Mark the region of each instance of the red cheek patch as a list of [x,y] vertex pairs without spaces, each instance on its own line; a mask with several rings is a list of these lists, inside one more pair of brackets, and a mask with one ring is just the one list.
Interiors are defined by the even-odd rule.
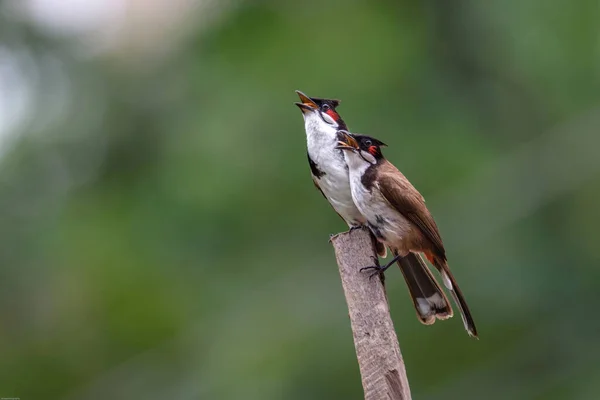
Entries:
[[325,112],[336,121],[339,119],[339,116],[334,110],[330,109],[329,110]]
[[376,146],[370,146],[368,150],[370,154],[371,153],[373,155],[377,154],[376,153],[376,149],[377,150]]

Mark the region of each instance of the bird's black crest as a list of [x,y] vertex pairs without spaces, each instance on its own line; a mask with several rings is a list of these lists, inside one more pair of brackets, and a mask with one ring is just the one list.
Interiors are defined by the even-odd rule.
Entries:
[[320,108],[323,104],[327,104],[334,109],[338,107],[341,101],[337,99],[333,99],[317,98],[312,97],[309,99],[313,100]]
[[386,144],[379,140],[370,136],[366,135],[356,134],[352,134],[359,144],[363,149],[363,144],[364,146],[367,141],[371,141],[371,145],[374,145],[382,147],[387,146]]

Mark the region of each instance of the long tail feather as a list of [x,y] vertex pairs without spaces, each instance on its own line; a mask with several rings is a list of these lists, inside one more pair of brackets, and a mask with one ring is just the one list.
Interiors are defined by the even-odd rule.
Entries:
[[438,258],[434,258],[433,263],[439,271],[445,285],[451,293],[452,296],[460,311],[464,326],[468,333],[471,337],[478,338],[477,330],[472,316],[468,306],[460,288],[457,283],[448,266],[446,261]]
[[438,284],[427,266],[420,255],[411,252],[406,256],[401,258],[398,263],[406,282],[419,319],[422,323],[428,325],[434,323],[436,318],[441,319],[446,319],[452,317],[453,313],[451,306],[444,292]]

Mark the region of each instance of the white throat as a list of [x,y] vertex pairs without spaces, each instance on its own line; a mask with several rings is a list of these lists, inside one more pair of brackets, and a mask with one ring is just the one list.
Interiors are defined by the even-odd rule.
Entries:
[[343,163],[342,157],[338,150],[334,149],[337,144],[337,127],[327,123],[319,116],[317,111],[304,115],[305,125],[305,129],[307,137],[307,148],[310,156],[317,164],[326,163]]
[[318,111],[307,114],[304,114],[305,128],[310,152],[311,143],[321,145],[329,144],[333,141],[337,141],[337,127],[326,122],[318,115]]
[[313,176],[319,188],[336,211],[350,226],[362,225],[366,222],[354,203],[352,197],[347,166],[342,151],[336,148],[338,143],[337,129],[339,124],[329,124],[319,115],[319,111],[304,114],[308,153],[310,159],[322,174],[318,177]]
[[348,166],[350,175],[356,175],[360,177],[372,164],[364,159],[358,154],[352,151],[344,150],[344,154],[345,160]]

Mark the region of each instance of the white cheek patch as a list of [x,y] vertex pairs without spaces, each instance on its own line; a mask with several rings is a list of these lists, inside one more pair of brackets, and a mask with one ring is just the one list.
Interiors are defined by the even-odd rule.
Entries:
[[336,121],[326,113],[321,113],[321,115],[326,122],[332,125],[337,125]]
[[362,150],[361,151],[361,156],[368,162],[372,164],[376,164],[376,160],[374,156],[373,156],[369,153]]

